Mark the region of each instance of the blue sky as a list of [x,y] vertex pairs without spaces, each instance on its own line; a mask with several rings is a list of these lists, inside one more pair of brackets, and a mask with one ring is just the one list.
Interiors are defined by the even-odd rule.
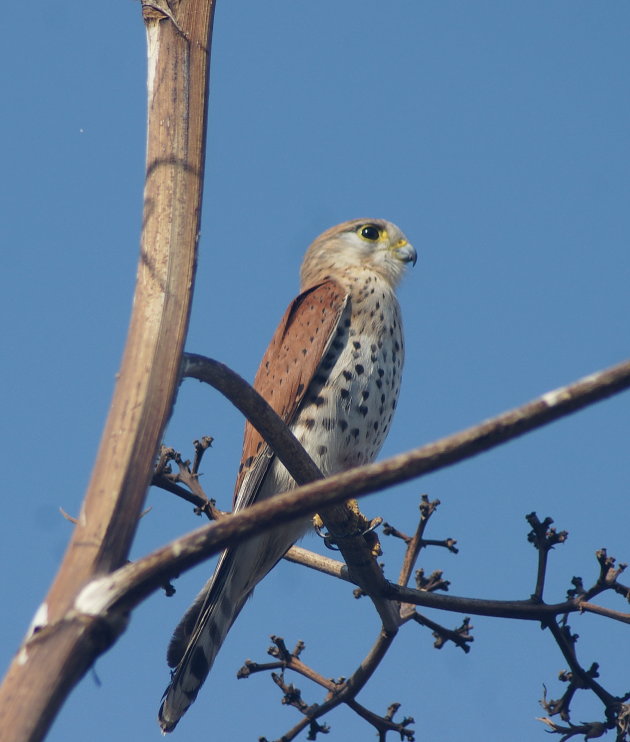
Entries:
[[[400,290],[407,344],[405,376],[397,418],[382,455],[397,453],[474,423],[629,356],[630,278],[630,161],[629,4],[622,2],[445,2],[348,0],[337,2],[219,0],[215,21],[206,182],[198,276],[187,349],[221,359],[250,380],[279,318],[298,287],[298,267],[309,241],[330,225],[363,215],[396,221],[416,247],[420,259]],[[102,5],[71,0],[63,4],[13,4],[3,12],[2,79],[2,293],[5,347],[2,447],[6,454],[0,555],[5,565],[0,630],[0,661],[7,665],[55,572],[71,531],[58,509],[77,514],[94,457],[123,347],[137,263],[145,150],[145,42],[139,3],[128,0]],[[523,599],[533,591],[536,564],[523,515],[534,510],[570,532],[569,542],[552,553],[546,598],[561,601],[573,575],[596,579],[595,550],[604,546],[621,561],[628,561],[629,397],[628,392],[472,461],[367,498],[364,509],[412,532],[420,492],[443,501],[427,535],[458,539],[460,556],[430,550],[421,562],[427,571],[443,568],[454,595]],[[545,740],[538,703],[545,682],[553,698],[563,692],[556,675],[566,665],[550,636],[534,625],[473,616],[475,641],[469,656],[450,646],[436,652],[429,633],[408,625],[360,701],[381,714],[393,700],[402,703],[401,715],[415,716],[418,740]],[[270,633],[307,643],[304,659],[327,677],[348,676],[371,646],[379,625],[369,604],[353,599],[347,586],[283,563],[259,588],[233,629],[198,700],[176,732],[176,740],[277,738],[297,721],[268,677],[234,678],[245,657],[264,661]],[[52,742],[159,739],[155,715],[168,675],[164,657],[170,631],[211,568],[206,564],[178,580],[176,597],[153,596],[136,612],[125,635],[72,694],[48,736]],[[203,433],[216,437],[204,465],[206,491],[227,507],[240,452],[242,420],[215,392],[186,381],[165,440],[184,452]],[[600,662],[601,683],[614,694],[628,691],[628,644],[621,625],[584,615],[571,621],[583,663]],[[158,490],[147,497],[153,510],[140,522],[133,558],[201,524],[185,504]],[[373,739],[372,728],[342,708],[327,718],[334,740]],[[591,698],[578,696],[573,721],[599,719],[602,713]],[[388,576],[398,573],[400,549],[384,542]],[[321,691],[296,678],[308,703],[322,701]],[[461,620],[453,615],[433,618],[453,627]],[[314,536],[303,545],[320,548]]]

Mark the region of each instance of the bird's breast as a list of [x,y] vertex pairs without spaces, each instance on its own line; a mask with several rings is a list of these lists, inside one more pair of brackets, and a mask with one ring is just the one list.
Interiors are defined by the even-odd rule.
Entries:
[[399,393],[404,354],[403,337],[398,303],[392,291],[368,283],[363,289],[352,293],[329,348],[318,368],[293,425],[293,431],[325,475],[370,462],[376,457],[389,430]]

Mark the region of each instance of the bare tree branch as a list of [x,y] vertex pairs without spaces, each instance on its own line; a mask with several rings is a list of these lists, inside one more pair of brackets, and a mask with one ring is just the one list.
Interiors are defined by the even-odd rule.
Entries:
[[[630,360],[590,375],[569,385],[553,390],[532,401],[451,436],[384,461],[356,468],[329,478],[324,482],[310,485],[308,491],[321,493],[322,499],[314,509],[351,497],[362,495],[442,468],[507,442],[528,432],[620,392],[630,387]],[[314,464],[308,461],[300,444],[262,397],[236,373],[220,362],[197,355],[186,353],[182,375],[208,382],[230,400],[250,421],[262,435],[297,482],[315,480]]]
[[[274,497],[186,535],[130,565],[125,566],[90,590],[91,601],[99,592],[98,611],[116,606],[127,612],[170,577],[191,567],[226,547],[280,524],[317,511],[326,506],[440,469],[501,444],[526,432],[625,389],[630,385],[630,362],[626,362],[562,388],[464,431],[411,451],[380,462],[353,469]],[[501,615],[539,620],[554,613],[554,608],[532,604],[528,601],[503,601],[498,613],[496,601],[477,601],[416,591],[387,583],[383,578],[383,594],[393,600],[481,615]],[[291,473],[300,476],[296,462],[306,453],[297,449],[291,452],[295,458],[288,457],[279,440],[290,431],[275,435],[281,429],[286,427],[270,408],[264,412],[269,418],[264,424],[259,420],[257,411],[249,409],[239,396],[239,403],[258,428],[275,428],[273,440],[279,456]],[[234,384],[249,386],[233,372],[217,362],[210,362],[209,367],[214,366]],[[264,409],[269,406],[260,398],[256,404]],[[257,395],[251,388],[248,395]]]
[[[449,629],[409,609],[415,603],[444,609],[517,619],[535,620],[550,631],[571,669],[560,673],[560,680],[568,684],[562,696],[556,700],[547,700],[546,690],[541,705],[550,716],[559,714],[563,720],[569,721],[571,703],[578,690],[590,690],[598,697],[604,708],[605,720],[570,728],[578,734],[580,728],[617,729],[617,742],[625,742],[630,709],[626,702],[630,695],[616,696],[595,680],[600,676],[597,662],[586,668],[581,666],[576,653],[577,636],[571,633],[567,622],[568,614],[583,611],[585,599],[606,591],[612,591],[627,599],[629,590],[618,579],[627,566],[619,564],[602,549],[595,553],[600,572],[591,587],[586,590],[581,578],[574,577],[565,602],[551,606],[542,603],[542,590],[548,566],[547,556],[553,546],[564,542],[567,533],[551,528],[551,518],[540,519],[531,512],[526,518],[532,529],[528,539],[540,553],[545,552],[537,567],[537,592],[526,601],[496,601],[446,597],[436,602],[429,597],[431,588],[423,585],[417,590],[410,590],[401,585],[390,585],[392,595],[404,598],[407,602],[400,602],[401,623],[415,622],[432,630],[436,640],[434,646],[440,649],[449,641],[468,653],[472,640],[470,619],[466,617],[456,629]],[[338,705],[344,703],[377,728],[381,740],[389,730],[410,738],[414,735],[407,727],[411,720],[406,719],[398,725],[390,723],[390,717],[381,717],[356,703],[356,695],[377,668],[394,639],[382,633],[355,673],[348,679],[330,680],[314,669],[304,664],[300,657],[304,645],[300,641],[293,653],[289,653],[282,639],[274,638],[275,649],[269,651],[279,662],[262,664],[248,661],[239,673],[239,677],[246,677],[253,673],[278,669],[291,670],[327,689],[329,693],[321,704],[306,705],[299,689],[284,680],[284,675],[271,674],[284,693],[283,703],[293,706],[302,714],[301,720],[283,735],[281,739],[292,740],[301,732]],[[422,496],[420,523],[423,530],[437,503]],[[408,548],[403,563],[407,563],[410,553],[417,551],[414,539],[390,528],[391,532],[406,542]],[[615,612],[605,612],[610,619],[624,616]],[[546,721],[561,734],[568,730]]]
[[343,562],[316,553],[298,546],[293,546],[286,554],[284,558],[288,561],[311,568],[324,574],[350,582],[347,565]]
[[151,476],[155,453],[171,411],[180,372],[181,355],[187,331],[194,278],[201,203],[205,145],[208,67],[214,0],[179,0],[171,9],[167,2],[143,4],[149,51],[147,161],[141,250],[132,313],[121,368],[92,476],[73,536],[57,576],[35,619],[31,634],[14,660],[0,690],[0,726],[4,742],[31,742],[42,739],[68,693],[100,652],[106,650],[126,624],[121,616],[106,622],[87,621],[74,611],[74,600],[82,588],[97,575],[108,573],[125,563]]

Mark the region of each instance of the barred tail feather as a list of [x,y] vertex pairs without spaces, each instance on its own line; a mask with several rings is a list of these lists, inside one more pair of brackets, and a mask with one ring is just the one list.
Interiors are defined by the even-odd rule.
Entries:
[[247,598],[247,594],[230,589],[232,585],[225,586],[225,580],[221,579],[223,570],[219,570],[213,579],[204,588],[187,612],[175,631],[168,650],[167,658],[170,666],[175,668],[169,685],[164,693],[158,715],[158,720],[163,733],[172,731],[195,699],[212,666],[221,646]]
[[288,525],[280,532],[275,531],[255,537],[233,549],[223,552],[213,576],[198,595],[174,632],[167,654],[169,665],[174,668],[170,683],[163,697],[158,716],[160,727],[164,733],[172,731],[195,699],[232,625],[257,584],[273,567],[286,551],[306,530],[309,520],[305,519]]

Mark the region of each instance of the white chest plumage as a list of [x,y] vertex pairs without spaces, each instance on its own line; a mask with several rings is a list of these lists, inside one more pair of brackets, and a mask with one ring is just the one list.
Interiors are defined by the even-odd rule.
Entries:
[[368,274],[358,286],[352,285],[349,300],[330,347],[315,376],[312,390],[300,408],[293,430],[325,475],[373,461],[378,453],[389,429],[399,393],[404,352],[399,306],[392,290],[373,274]]

